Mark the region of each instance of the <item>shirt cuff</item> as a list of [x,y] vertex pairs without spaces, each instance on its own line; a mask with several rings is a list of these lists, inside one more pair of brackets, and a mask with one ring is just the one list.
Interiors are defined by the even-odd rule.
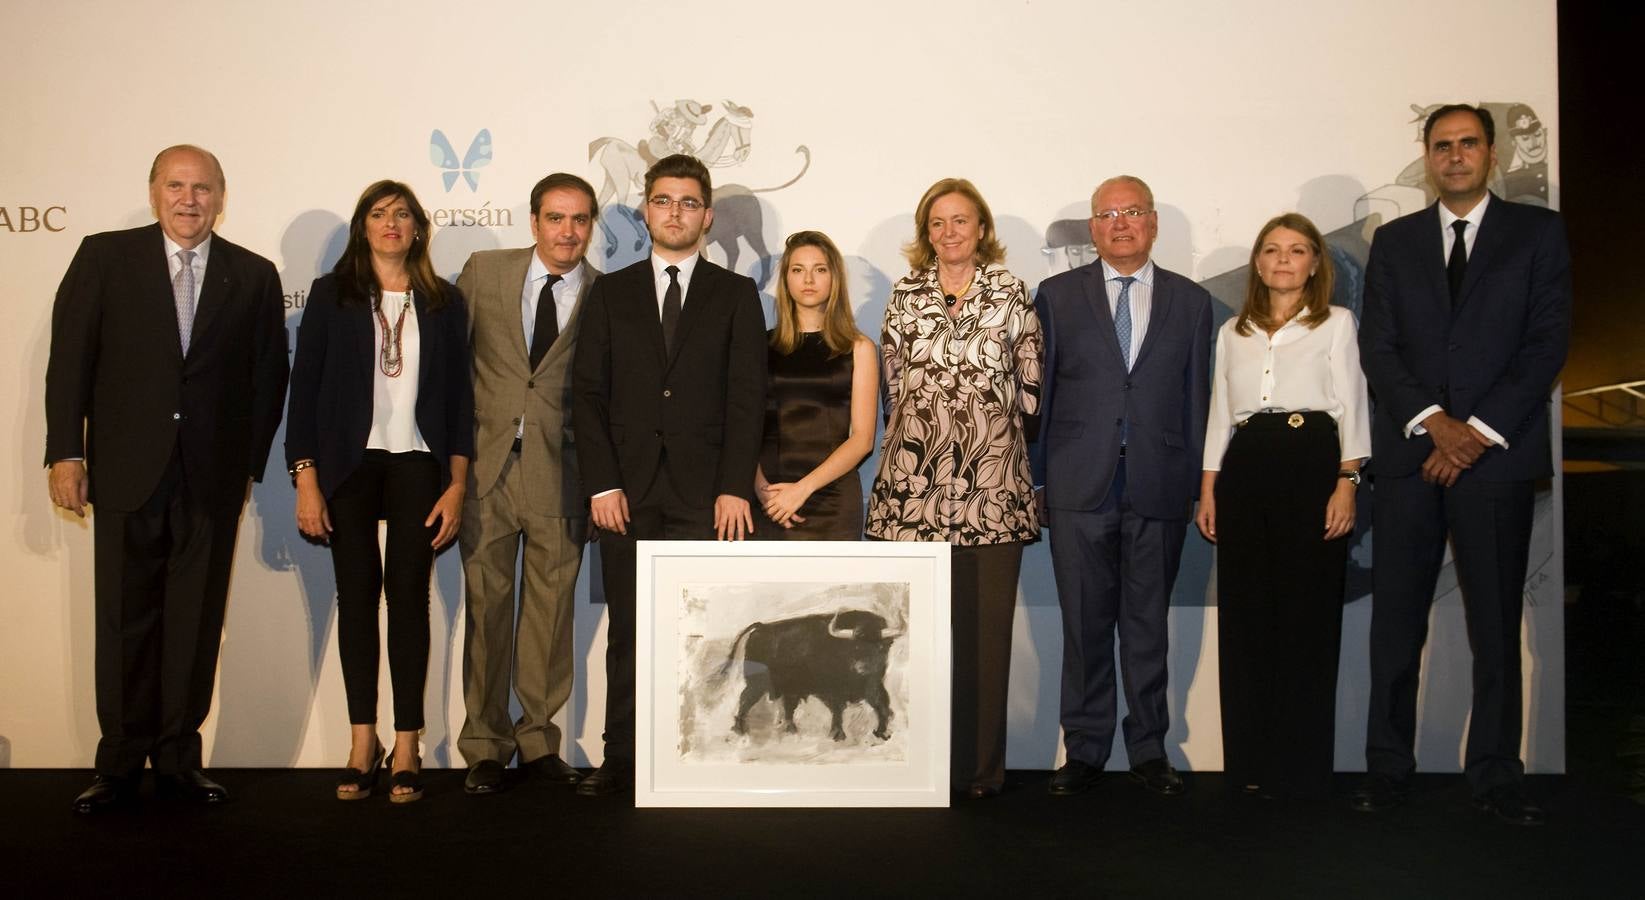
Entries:
[[618,488],[620,489],[610,489],[591,495],[591,499],[596,499],[622,491],[624,489]]
[[1421,422],[1434,413],[1444,411],[1440,405],[1431,405],[1420,412],[1407,423],[1404,430],[1406,439],[1416,435],[1423,435],[1427,433],[1426,428],[1422,426]]
[[1508,444],[1502,436],[1476,416],[1470,416],[1466,423],[1487,437],[1493,443],[1504,449],[1508,449]]

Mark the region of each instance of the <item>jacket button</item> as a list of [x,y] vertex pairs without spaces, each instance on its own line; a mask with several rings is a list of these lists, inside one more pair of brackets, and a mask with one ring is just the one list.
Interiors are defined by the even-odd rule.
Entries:
[[174,421],[182,420],[182,414],[179,412],[174,412],[172,417]]
[[528,389],[534,389],[535,385],[534,380],[528,380],[527,385]]
[[521,417],[513,417],[511,423],[518,427],[521,423]]
[[659,429],[654,431],[654,436],[660,439],[664,436],[662,430]]
[[667,389],[663,389],[662,395],[665,399],[671,397],[671,390]]

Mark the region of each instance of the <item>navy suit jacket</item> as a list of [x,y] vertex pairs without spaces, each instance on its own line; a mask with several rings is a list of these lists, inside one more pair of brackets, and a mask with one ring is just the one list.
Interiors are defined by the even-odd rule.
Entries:
[[650,257],[596,281],[584,301],[573,367],[573,423],[582,484],[589,495],[624,488],[631,504],[639,502],[661,466],[666,465],[673,486],[687,503],[707,507],[722,493],[752,500],[754,476],[763,437],[767,347],[763,313],[754,281],[699,258],[685,296],[672,357],[665,350]]
[[260,481],[279,422],[287,374],[285,325],[280,282],[271,262],[213,234],[187,355],[182,353],[162,228],[154,225],[85,237],[59,287],[52,315],[51,347],[46,379],[47,465],[66,458],[86,458],[92,502],[116,511],[136,511],[153,493],[176,451],[196,499],[239,505],[244,502],[248,479]]
[[1400,476],[1416,473],[1434,448],[1428,435],[1404,436],[1405,425],[1422,410],[1434,404],[1456,419],[1476,416],[1506,439],[1509,449],[1489,448],[1463,476],[1492,481],[1528,480],[1552,475],[1549,423],[1550,391],[1564,363],[1569,336],[1571,301],[1570,261],[1561,217],[1548,209],[1505,201],[1493,195],[1486,206],[1457,303],[1450,301],[1437,204],[1387,223],[1376,231],[1367,266],[1365,299],[1359,335],[1362,365],[1374,398],[1372,463],[1375,473]]
[[[314,281],[304,312],[293,362],[285,448],[288,466],[297,460],[313,458],[322,495],[329,499],[363,459],[373,416],[373,377],[377,366],[373,314],[364,302],[340,304],[336,277],[329,274]],[[425,298],[414,292],[413,303],[419,330],[419,373],[415,416],[422,438],[439,463],[442,489],[450,479],[449,456],[474,456],[473,405],[465,302],[455,287],[441,280],[446,302],[439,311],[430,311]]]
[[1045,349],[1040,434],[1030,450],[1035,482],[1044,485],[1048,507],[1084,511],[1097,509],[1109,494],[1119,459],[1122,422],[1127,422],[1125,495],[1134,511],[1151,519],[1188,519],[1198,495],[1210,386],[1211,295],[1200,286],[1156,265],[1149,325],[1129,373],[1123,365],[1100,260],[1048,279],[1037,289],[1036,306],[1044,332]]

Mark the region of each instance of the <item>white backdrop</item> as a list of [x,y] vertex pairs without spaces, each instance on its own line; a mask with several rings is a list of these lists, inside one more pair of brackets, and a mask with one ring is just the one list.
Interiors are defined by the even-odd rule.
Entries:
[[[859,323],[873,335],[922,190],[940,176],[969,176],[992,203],[1012,269],[1032,285],[1069,262],[1053,222],[1085,217],[1091,188],[1106,175],[1133,172],[1152,183],[1162,212],[1157,261],[1234,299],[1254,230],[1274,213],[1299,208],[1332,235],[1340,263],[1359,258],[1374,218],[1414,210],[1427,201],[1406,170],[1420,156],[1415,119],[1424,105],[1456,100],[1531,105],[1557,138],[1554,0],[1458,0],[1440,17],[1422,0],[1314,4],[1201,0],[1132,5],[1076,0],[886,4],[853,0],[797,9],[756,2],[590,4],[385,2],[224,3],[205,8],[74,0],[0,9],[10,54],[0,149],[0,269],[8,302],[0,406],[17,448],[0,488],[9,523],[0,543],[9,589],[0,602],[0,767],[89,766],[98,736],[92,690],[91,524],[53,510],[44,492],[42,391],[53,292],[82,235],[147,223],[145,173],[156,150],[186,140],[214,150],[228,173],[227,207],[217,231],[271,258],[281,272],[293,334],[311,279],[335,261],[358,190],[382,176],[409,181],[442,225],[432,240],[438,270],[453,276],[471,250],[528,244],[526,193],[549,170],[578,171],[623,202],[634,148],[650,137],[713,158],[718,220],[707,255],[761,278],[787,232],[818,227],[848,254]],[[347,753],[347,720],[335,647],[330,558],[298,536],[278,444],[267,482],[255,488],[242,524],[215,710],[204,731],[210,766],[337,766]],[[1220,768],[1214,593],[1209,548],[1192,535],[1172,619],[1171,758],[1195,770]],[[1533,772],[1564,769],[1560,524],[1558,484],[1539,501],[1526,627],[1527,760]],[[1009,765],[1048,768],[1057,758],[1058,615],[1043,544],[1028,553],[1016,626]],[[1424,769],[1458,769],[1468,706],[1468,654],[1453,580],[1447,575],[1433,619],[1417,754]],[[425,754],[430,765],[461,764],[452,746],[461,721],[461,571],[454,551],[437,563]],[[588,563],[577,605],[578,685],[567,713],[579,764],[598,758],[603,702],[603,608],[588,603]],[[1338,768],[1363,768],[1368,601],[1346,607],[1338,731]],[[631,224],[610,207],[592,259],[606,270],[640,257]],[[1370,541],[1354,548],[1360,594]],[[1497,147],[1506,167],[1515,145],[1502,126]],[[1557,173],[1557,141],[1542,164]]]

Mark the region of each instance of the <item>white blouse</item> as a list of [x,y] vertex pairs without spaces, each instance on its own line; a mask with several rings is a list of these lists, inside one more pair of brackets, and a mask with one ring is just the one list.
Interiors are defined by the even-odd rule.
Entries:
[[[374,333],[373,380],[373,416],[366,447],[397,453],[429,450],[416,422],[416,404],[420,370],[420,330],[415,305],[408,303],[410,292],[385,292],[381,296],[383,318],[372,312]],[[384,317],[391,332],[404,315],[401,338],[402,367],[398,375],[391,377],[384,372],[381,358],[386,335],[382,324]]]
[[1250,335],[1240,336],[1235,329],[1237,318],[1227,320],[1217,334],[1212,392],[1203,459],[1204,470],[1220,471],[1223,455],[1237,424],[1257,413],[1324,411],[1337,421],[1342,461],[1369,458],[1371,449],[1367,384],[1359,362],[1356,325],[1352,314],[1347,308],[1332,306],[1327,320],[1311,328],[1292,319],[1271,336],[1255,325]]

